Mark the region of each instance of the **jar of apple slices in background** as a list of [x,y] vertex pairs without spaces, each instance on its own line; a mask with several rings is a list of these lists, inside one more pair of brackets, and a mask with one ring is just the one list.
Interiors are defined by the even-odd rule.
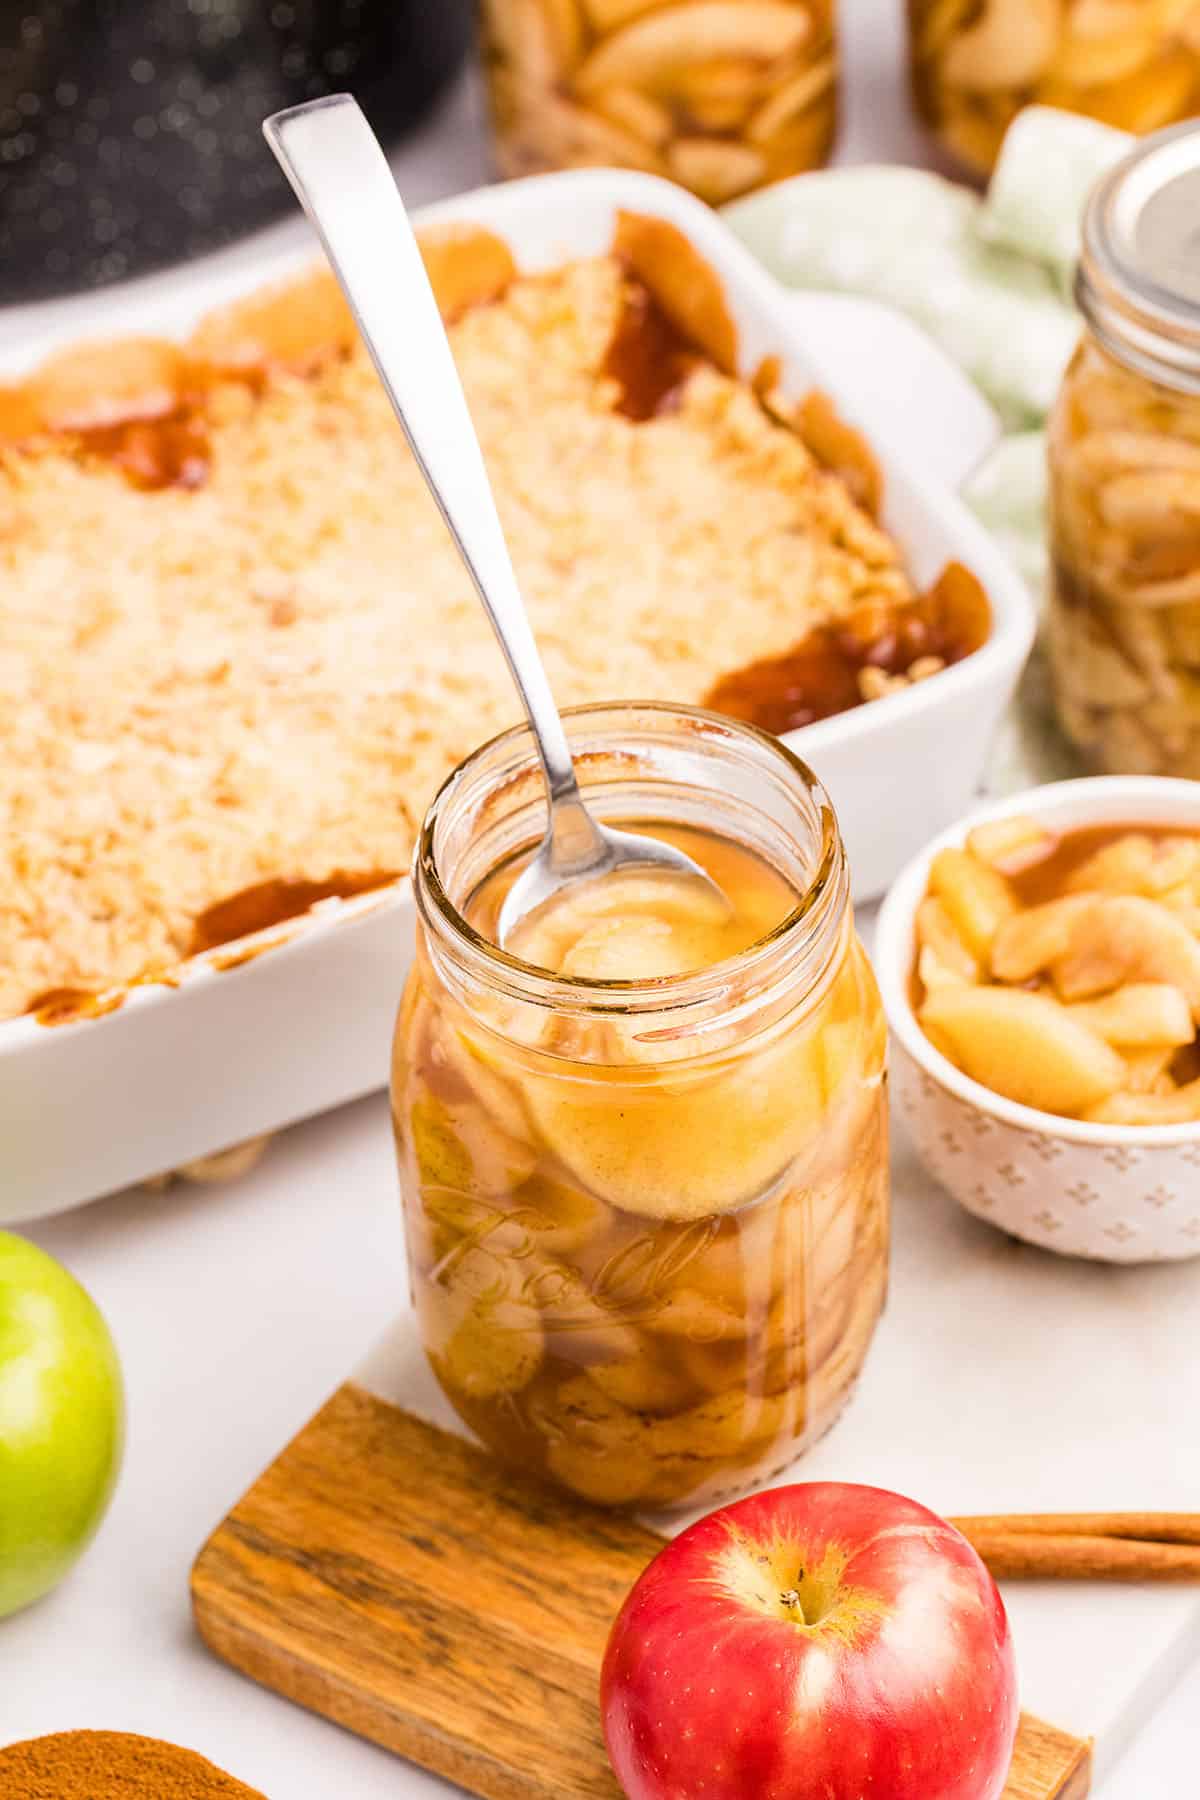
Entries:
[[885,1296],[888,1234],[885,1026],[873,977],[853,929],[843,851],[831,807],[811,773],[773,738],[711,715],[665,705],[580,709],[566,718],[584,793],[601,816],[673,838],[710,869],[731,904],[674,877],[618,874],[575,890],[522,926],[515,954],[499,951],[490,934],[502,896],[545,820],[541,781],[526,731],[507,733],[472,756],[440,791],[423,827],[414,870],[420,941],[397,1025],[392,1088],[413,1298],[432,1369],[460,1415],[498,1456],[600,1504],[665,1506],[711,1500],[784,1465],[834,1421],[859,1373]]
[[909,0],[912,76],[917,109],[961,165],[983,177],[995,164],[1006,129],[1024,105],[1038,103],[1090,115],[1112,126],[1138,134],[1155,131],[1200,111],[1200,0]]
[[833,0],[578,0],[482,0],[483,40],[499,169],[507,177],[579,166],[627,166],[667,176],[716,205],[768,182],[822,165],[832,148],[838,103]]
[[1048,639],[1059,721],[1090,765],[1101,772],[1200,777],[1200,264],[1195,251],[1195,223],[1200,214],[1200,128],[1188,123],[1152,137],[1097,185],[1086,212],[1076,296],[1088,326],[1065,380],[1050,426],[1050,527],[1052,562]]

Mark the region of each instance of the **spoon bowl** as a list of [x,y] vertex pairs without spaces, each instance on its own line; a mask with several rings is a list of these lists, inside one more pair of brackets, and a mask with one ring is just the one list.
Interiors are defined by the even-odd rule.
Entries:
[[[570,847],[563,844],[565,820],[568,834],[572,823],[569,807],[562,805],[551,813],[551,827],[534,857],[512,884],[501,907],[498,920],[498,936],[502,947],[507,947],[522,923],[580,881],[590,881],[631,868],[699,879],[714,893],[720,892],[710,876],[685,853],[659,840],[601,825],[583,807],[580,823],[590,832],[578,861],[573,861]],[[589,835],[594,832],[599,840],[599,854]]]
[[498,923],[502,948],[529,913],[571,885],[633,866],[685,875],[720,893],[709,875],[684,853],[655,839],[603,826],[590,815],[580,792],[570,751],[517,583],[480,448],[420,250],[382,149],[355,99],[342,93],[276,113],[264,122],[264,135],[320,238],[402,428],[492,624],[528,716],[545,779],[549,820],[543,842],[505,899]]

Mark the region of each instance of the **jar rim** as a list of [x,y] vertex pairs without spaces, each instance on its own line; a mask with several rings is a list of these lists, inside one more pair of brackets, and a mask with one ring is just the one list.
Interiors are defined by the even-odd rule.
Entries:
[[452,901],[438,868],[436,838],[439,823],[485,760],[525,751],[520,768],[510,768],[500,786],[537,765],[532,734],[527,722],[508,728],[475,748],[443,782],[426,812],[414,856],[414,892],[421,921],[434,938],[491,985],[503,988],[511,997],[556,1010],[610,1011],[624,1014],[682,1009],[705,1004],[735,982],[759,988],[774,982],[794,962],[811,958],[831,939],[848,903],[848,873],[832,801],[812,769],[778,738],[753,725],[702,708],[662,701],[595,702],[563,709],[562,717],[570,739],[572,726],[609,716],[615,723],[641,717],[690,723],[707,744],[726,742],[763,754],[799,785],[820,826],[815,866],[795,905],[769,932],[735,955],[699,969],[652,978],[617,980],[578,975],[564,976],[517,957],[480,933]]
[[1092,190],[1083,215],[1081,253],[1075,280],[1075,299],[1087,323],[1110,355],[1147,378],[1181,393],[1200,394],[1200,302],[1169,279],[1179,269],[1178,255],[1186,240],[1173,241],[1173,232],[1186,230],[1189,246],[1192,205],[1183,206],[1200,184],[1200,124],[1187,120],[1146,137],[1098,179]]

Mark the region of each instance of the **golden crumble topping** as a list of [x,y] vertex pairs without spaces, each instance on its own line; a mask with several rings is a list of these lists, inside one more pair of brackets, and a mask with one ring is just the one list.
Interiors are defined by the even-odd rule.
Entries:
[[[422,812],[440,780],[473,746],[520,715],[498,648],[364,352],[356,347],[309,373],[216,383],[205,401],[206,462],[187,485],[146,488],[85,440],[62,438],[0,453],[0,803],[0,1016],[20,1012],[48,990],[109,987],[177,962],[196,947],[199,917],[222,899],[276,877],[321,882],[337,871],[404,871]],[[793,431],[771,417],[749,388],[697,358],[667,404],[648,420],[629,417],[605,358],[636,281],[614,257],[514,281],[500,300],[464,313],[450,331],[533,622],[559,704],[633,697],[699,703],[727,671],[786,652],[812,624],[836,620],[862,599],[912,596],[895,547]]]

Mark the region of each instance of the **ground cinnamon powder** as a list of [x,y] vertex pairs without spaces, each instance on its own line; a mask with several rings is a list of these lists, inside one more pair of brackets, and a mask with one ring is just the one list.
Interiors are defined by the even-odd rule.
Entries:
[[20,1742],[0,1750],[0,1800],[265,1800],[261,1794],[229,1776],[197,1754],[159,1740],[117,1732],[75,1731]]

